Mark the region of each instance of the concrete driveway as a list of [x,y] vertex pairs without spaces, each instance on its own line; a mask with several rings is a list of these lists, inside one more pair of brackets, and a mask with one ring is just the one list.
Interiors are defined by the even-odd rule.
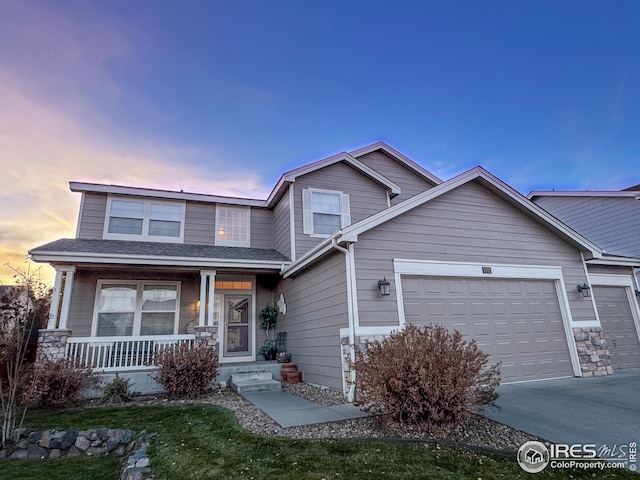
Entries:
[[631,370],[617,371],[611,376],[590,378],[570,378],[502,385],[498,387],[499,398],[497,403],[502,409],[495,411],[486,409],[485,416],[502,423],[541,437],[554,443],[575,444],[617,445],[640,442],[640,368]]

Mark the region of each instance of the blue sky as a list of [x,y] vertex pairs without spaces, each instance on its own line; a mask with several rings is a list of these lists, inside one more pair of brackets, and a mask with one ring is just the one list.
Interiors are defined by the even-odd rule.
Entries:
[[[19,266],[28,248],[62,237],[74,236],[79,197],[67,191],[69,179],[265,198],[282,172],[341,151],[383,140],[445,180],[479,164],[524,194],[539,189],[619,189],[640,183],[640,3],[634,1],[460,1],[440,2],[418,1],[66,1],[0,0],[0,167],[5,179],[0,195],[0,260]],[[0,266],[0,282],[9,283],[8,271]]]

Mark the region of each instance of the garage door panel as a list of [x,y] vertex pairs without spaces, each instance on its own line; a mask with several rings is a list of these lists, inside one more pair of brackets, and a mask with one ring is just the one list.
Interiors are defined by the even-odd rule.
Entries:
[[627,292],[625,287],[615,286],[594,286],[593,292],[602,326],[606,344],[609,351],[612,367],[615,369],[640,368],[640,342],[634,322]]
[[[407,315],[405,320],[418,324],[441,323],[451,330],[458,329],[467,340],[475,338],[479,348],[490,355],[490,362],[502,361],[501,367],[503,382],[538,379],[574,375],[556,291],[553,281],[538,280],[472,279],[425,277],[402,277],[404,306],[416,303],[424,305],[420,310],[425,314],[421,317]],[[409,283],[420,287],[417,292],[408,291],[403,287],[409,278],[413,279]],[[415,278],[424,278],[423,282],[411,283]],[[484,298],[479,298],[480,292],[484,292]]]

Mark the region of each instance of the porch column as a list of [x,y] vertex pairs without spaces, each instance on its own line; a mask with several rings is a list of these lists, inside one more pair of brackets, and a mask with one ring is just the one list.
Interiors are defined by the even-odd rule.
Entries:
[[215,291],[215,278],[216,272],[214,271],[209,273],[209,282],[208,303],[208,307],[207,326],[214,326],[214,317],[215,299],[214,295]]
[[47,329],[51,330],[56,328],[58,319],[60,298],[63,276],[63,271],[59,267],[55,267],[55,272],[56,270],[54,286],[52,292],[50,308],[48,319]]
[[61,309],[60,316],[59,328],[63,330],[67,328],[67,322],[71,299],[72,290],[74,278],[75,271],[75,267],[71,266],[72,267],[65,267],[66,273],[65,277],[64,286],[63,296]]
[[211,326],[214,322],[214,302],[215,280],[216,270],[209,271],[201,270],[200,301],[199,322],[199,326]]

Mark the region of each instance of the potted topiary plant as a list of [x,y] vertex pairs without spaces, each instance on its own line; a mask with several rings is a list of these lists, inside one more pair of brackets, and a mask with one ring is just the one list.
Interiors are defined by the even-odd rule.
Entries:
[[259,318],[261,323],[261,327],[265,332],[266,339],[262,347],[259,349],[258,354],[262,355],[267,360],[276,360],[277,348],[272,336],[272,331],[274,331],[277,325],[277,319],[278,313],[276,308],[267,304],[267,305],[260,313]]

